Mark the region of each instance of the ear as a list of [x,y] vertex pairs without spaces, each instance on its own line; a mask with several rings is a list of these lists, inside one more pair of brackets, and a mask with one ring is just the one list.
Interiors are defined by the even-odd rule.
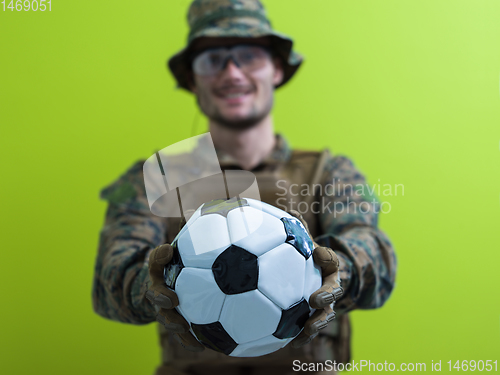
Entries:
[[280,57],[273,57],[274,70],[273,79],[273,83],[275,87],[279,85],[283,80],[284,76],[283,63]]

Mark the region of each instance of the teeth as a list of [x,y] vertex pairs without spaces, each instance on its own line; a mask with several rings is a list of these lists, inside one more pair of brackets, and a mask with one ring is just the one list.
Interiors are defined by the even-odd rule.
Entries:
[[243,93],[236,93],[232,94],[228,94],[224,96],[227,98],[237,98],[242,96],[246,94]]

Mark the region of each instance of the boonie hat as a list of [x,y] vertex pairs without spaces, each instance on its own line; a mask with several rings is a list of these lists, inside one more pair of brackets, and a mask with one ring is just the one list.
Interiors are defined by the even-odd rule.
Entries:
[[284,85],[295,73],[303,61],[303,57],[299,54],[292,50],[294,41],[289,37],[273,30],[264,8],[259,0],[194,0],[191,4],[187,16],[190,29],[186,47],[168,60],[168,66],[177,81],[178,87],[183,88],[189,91],[188,76],[190,71],[189,62],[189,57],[194,41],[202,37],[215,37],[219,38],[230,37],[252,38],[269,37],[271,44],[271,48],[277,56],[282,57],[284,73],[283,81],[277,87]]

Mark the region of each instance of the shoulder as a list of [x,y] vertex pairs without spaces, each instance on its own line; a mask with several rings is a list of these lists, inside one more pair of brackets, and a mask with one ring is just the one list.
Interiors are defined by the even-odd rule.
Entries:
[[116,204],[124,203],[135,198],[139,195],[145,195],[143,172],[144,159],[136,162],[122,174],[113,182],[102,189],[100,193],[100,198]]
[[295,149],[291,149],[290,152],[288,162],[292,164],[303,164],[312,163],[316,164],[321,158],[324,153],[328,153],[328,157],[330,155],[328,150],[319,150]]
[[365,183],[366,177],[357,167],[352,159],[344,155],[336,155],[331,157],[325,165],[324,170],[327,182],[332,180],[341,181],[345,183],[361,184]]
[[337,170],[345,168],[350,169],[355,167],[354,161],[348,157],[344,155],[338,154],[333,154],[328,148],[324,148],[326,149],[320,150],[292,149],[290,155],[290,163],[300,163],[309,161],[314,162],[314,161],[321,162],[325,170],[328,171]]
[[352,159],[344,155],[332,155],[327,162],[325,168],[330,171],[342,170],[355,168],[355,165]]

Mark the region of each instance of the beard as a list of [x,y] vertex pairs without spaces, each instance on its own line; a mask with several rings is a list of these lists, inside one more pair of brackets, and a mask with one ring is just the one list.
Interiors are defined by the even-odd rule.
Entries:
[[272,107],[272,100],[266,108],[260,111],[253,109],[251,113],[244,118],[236,119],[229,119],[225,117],[217,110],[210,118],[210,119],[223,127],[228,129],[239,130],[245,130],[253,127],[260,123],[263,119],[267,117]]

